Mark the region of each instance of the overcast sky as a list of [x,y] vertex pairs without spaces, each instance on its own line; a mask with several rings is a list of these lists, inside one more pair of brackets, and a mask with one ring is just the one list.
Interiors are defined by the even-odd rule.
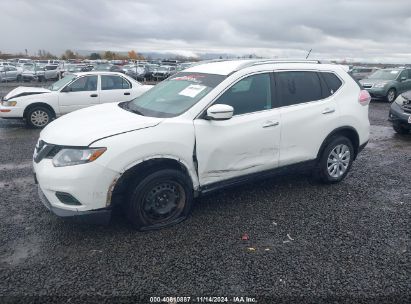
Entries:
[[398,62],[411,63],[411,0],[208,0],[152,0],[146,1],[132,0],[0,0],[0,52],[23,52],[26,48],[32,55],[42,48],[59,55],[66,49],[81,50],[145,51],[176,52],[185,55],[193,55],[197,53],[226,53],[242,55],[251,54],[267,57],[298,57],[305,56],[308,50],[312,48],[312,57],[328,59],[356,59],[374,62]]

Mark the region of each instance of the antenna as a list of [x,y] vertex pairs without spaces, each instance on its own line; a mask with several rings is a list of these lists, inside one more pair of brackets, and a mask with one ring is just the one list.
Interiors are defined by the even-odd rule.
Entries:
[[309,56],[312,50],[313,49],[310,49],[306,57],[307,60]]

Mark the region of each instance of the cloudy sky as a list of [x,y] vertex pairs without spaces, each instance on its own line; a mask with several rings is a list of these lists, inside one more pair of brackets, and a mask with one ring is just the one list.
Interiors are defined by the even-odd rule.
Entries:
[[198,53],[224,53],[241,55],[252,54],[267,57],[304,57],[309,49],[313,49],[312,58],[359,60],[373,62],[392,62],[411,63],[411,0],[207,0],[147,0],[0,0],[0,52],[23,52],[26,48],[31,55],[41,48],[56,54],[61,54],[65,49],[82,50],[102,50],[125,51],[133,49],[141,52],[154,51],[165,52],[170,51],[185,55],[194,55]]

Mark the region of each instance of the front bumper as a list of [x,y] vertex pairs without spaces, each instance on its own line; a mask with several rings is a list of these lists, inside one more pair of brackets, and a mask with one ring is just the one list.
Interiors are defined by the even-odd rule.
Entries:
[[[34,173],[39,186],[39,196],[46,207],[58,216],[65,217],[81,216],[82,217],[106,217],[110,218],[111,208],[111,193],[114,181],[118,178],[118,173],[94,162],[80,165],[63,167],[54,167],[51,159],[42,159],[39,163],[33,162]],[[70,204],[60,200],[56,194],[59,192],[67,193],[77,200],[80,204]]]
[[411,113],[406,113],[402,108],[402,107],[395,102],[394,101],[391,105],[391,106],[388,119],[392,124],[399,125],[406,129],[411,130]]
[[386,96],[387,94],[387,90],[384,88],[376,88],[372,87],[370,88],[366,88],[365,91],[366,89],[369,93],[371,97],[376,98],[382,98]]
[[23,118],[24,110],[24,108],[16,107],[17,106],[11,107],[7,107],[0,105],[0,118]]
[[111,208],[104,208],[95,210],[85,211],[76,211],[64,209],[51,205],[51,204],[41,189],[41,188],[38,184],[38,194],[40,199],[46,208],[56,215],[56,216],[69,218],[73,217],[90,222],[102,224],[106,224],[110,221],[111,217]]

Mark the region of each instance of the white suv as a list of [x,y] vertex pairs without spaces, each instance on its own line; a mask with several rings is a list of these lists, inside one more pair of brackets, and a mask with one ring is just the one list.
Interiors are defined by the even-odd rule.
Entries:
[[125,206],[127,216],[135,227],[142,230],[164,227],[181,221],[189,214],[194,197],[218,189],[262,177],[297,166],[310,166],[317,177],[325,183],[339,182],[346,176],[358,153],[364,148],[369,138],[368,105],[371,97],[339,66],[307,61],[238,61],[215,62],[194,66],[170,77],[139,97],[129,102],[102,105],[74,112],[54,121],[42,131],[34,155],[34,168],[42,202],[58,216],[72,216],[81,215],[108,219],[112,208],[117,205]]

